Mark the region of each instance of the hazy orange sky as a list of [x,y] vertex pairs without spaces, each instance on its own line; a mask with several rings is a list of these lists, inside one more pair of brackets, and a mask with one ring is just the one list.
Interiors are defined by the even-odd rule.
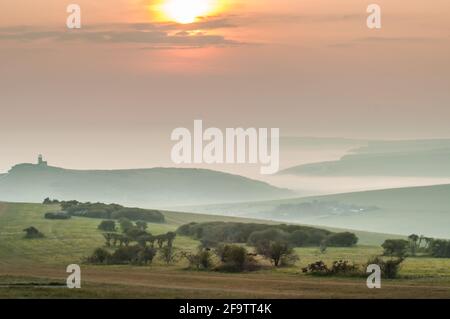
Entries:
[[[0,172],[19,162],[32,160],[38,152],[51,158],[52,164],[77,168],[149,167],[155,165],[170,165],[170,131],[179,126],[191,127],[194,119],[203,119],[206,126],[227,127],[279,127],[283,136],[319,136],[377,138],[413,138],[450,137],[450,4],[449,0],[421,1],[376,1],[272,0],[222,1],[223,9],[192,24],[180,24],[162,19],[153,11],[156,1],[128,0],[93,1],[89,0],[1,0],[0,8]],[[82,30],[66,30],[66,6],[70,3],[80,4],[82,11]],[[369,30],[366,26],[366,8],[369,3],[378,3],[382,9],[382,30]]]

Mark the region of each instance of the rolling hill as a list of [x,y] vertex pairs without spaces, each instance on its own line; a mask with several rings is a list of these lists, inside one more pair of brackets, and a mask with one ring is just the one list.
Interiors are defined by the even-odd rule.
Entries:
[[[70,263],[75,258],[81,259],[91,253],[93,248],[104,245],[104,238],[96,228],[102,219],[75,217],[69,220],[51,220],[43,218],[45,213],[59,210],[58,205],[48,205],[28,203],[10,203],[0,202],[0,266],[18,261],[25,262],[34,261],[40,263],[53,263],[57,261]],[[279,223],[257,219],[169,211],[161,211],[165,217],[166,223],[149,223],[149,228],[152,234],[158,234],[176,230],[179,226],[193,222],[215,222],[219,221],[228,222],[275,224]],[[387,238],[396,238],[400,236],[384,234],[356,231],[351,230],[359,237],[359,244],[378,246]],[[34,226],[46,234],[45,239],[37,241],[23,241],[23,228]],[[191,238],[180,236],[176,239],[176,244],[191,249],[195,249],[199,243]],[[341,229],[329,229],[338,232],[344,231]]]
[[366,146],[354,149],[350,154],[344,156],[338,160],[304,164],[285,169],[278,174],[285,174],[309,176],[400,176],[423,177],[450,177],[450,140],[414,140],[412,141],[379,141],[371,142]]
[[450,185],[438,185],[434,186],[412,187],[359,192],[281,200],[217,205],[210,205],[199,207],[187,207],[179,208],[188,211],[193,210],[210,214],[227,214],[235,216],[248,217],[333,227],[356,229],[374,232],[403,234],[407,235],[414,233],[435,237],[450,238]]
[[228,202],[282,198],[292,196],[291,191],[272,186],[266,183],[235,175],[203,169],[167,168],[133,169],[127,170],[73,170],[36,164],[20,164],[15,166],[6,174],[0,177],[0,200],[20,202],[40,202],[47,197],[56,198],[62,200],[76,199],[82,201],[90,201],[113,202],[130,206],[153,207],[158,208],[176,204],[182,205]]
[[[357,247],[330,247],[322,254],[317,247],[299,247],[294,250],[301,257],[294,266],[275,269],[266,263],[266,268],[256,272],[235,273],[189,270],[185,259],[180,259],[170,266],[157,257],[151,264],[143,266],[127,265],[92,265],[81,262],[97,247],[102,247],[105,243],[102,232],[97,229],[100,219],[76,217],[67,220],[49,220],[42,217],[46,212],[60,209],[57,205],[50,205],[0,202],[0,298],[181,298],[185,299],[202,298],[384,298],[449,298],[449,259],[425,258],[407,258],[401,270],[402,278],[383,282],[383,289],[370,290],[364,285],[365,277],[323,278],[303,274],[299,269],[320,259],[329,264],[336,260],[345,259],[362,266],[372,256],[382,253],[382,249],[379,245],[384,239],[398,236],[361,232],[355,232],[361,240]],[[148,224],[148,230],[155,235],[175,230],[179,225],[191,222],[221,221],[260,222],[256,220],[238,218],[164,211],[167,224]],[[56,289],[65,287],[67,276],[66,267],[74,262],[82,267],[82,289]],[[177,236],[173,246],[179,251],[193,251],[199,246],[199,241],[183,236]],[[34,240],[24,239],[23,229],[33,225],[45,234],[44,238]]]

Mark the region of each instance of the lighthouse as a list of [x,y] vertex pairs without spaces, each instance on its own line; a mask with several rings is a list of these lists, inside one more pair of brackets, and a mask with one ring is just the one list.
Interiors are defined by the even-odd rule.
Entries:
[[47,161],[45,161],[44,162],[43,157],[40,153],[38,156],[38,160],[37,164],[38,166],[42,166],[46,167],[47,165]]

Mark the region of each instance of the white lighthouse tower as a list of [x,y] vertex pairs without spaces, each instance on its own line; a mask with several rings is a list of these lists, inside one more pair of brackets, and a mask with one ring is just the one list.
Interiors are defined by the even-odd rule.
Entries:
[[44,162],[43,157],[40,153],[38,156],[38,161],[37,165],[46,167],[47,165],[47,161],[45,161]]

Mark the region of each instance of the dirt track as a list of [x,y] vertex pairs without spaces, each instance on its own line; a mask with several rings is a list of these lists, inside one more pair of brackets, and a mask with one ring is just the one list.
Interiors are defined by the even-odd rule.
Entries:
[[[166,269],[162,267],[147,268],[133,267],[82,267],[82,282],[91,289],[107,285],[111,287],[116,286],[129,291],[131,299],[135,293],[142,297],[166,296],[174,298],[214,298],[218,297],[255,298],[450,298],[450,286],[436,284],[432,282],[414,283],[398,281],[391,281],[383,283],[381,289],[367,289],[364,278],[337,279],[310,277],[299,275],[293,275],[270,273],[238,274],[223,274],[207,272],[196,272],[176,270],[172,268]],[[45,266],[38,269],[22,268],[0,269],[0,276],[23,276],[65,281],[66,275],[64,268]]]

